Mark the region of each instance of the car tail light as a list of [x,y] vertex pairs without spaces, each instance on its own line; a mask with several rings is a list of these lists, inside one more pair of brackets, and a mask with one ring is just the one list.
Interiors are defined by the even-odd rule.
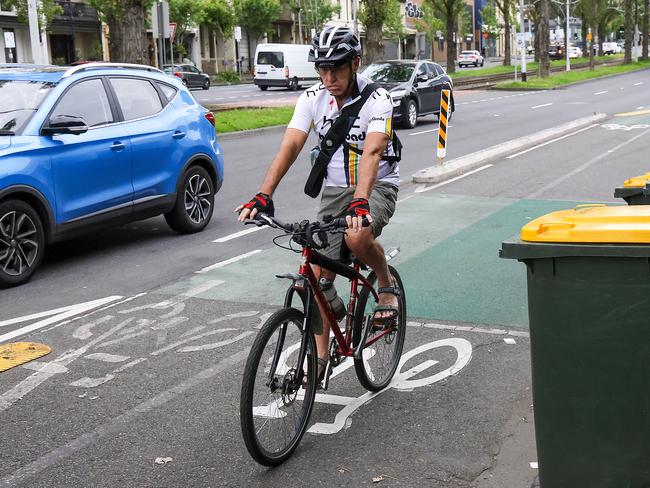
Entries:
[[205,113],[205,117],[211,124],[214,127],[216,123],[215,117],[213,112],[209,111]]
[[175,72],[174,75],[175,76],[179,78],[182,78],[182,74],[179,72]]
[[254,66],[253,69],[253,77],[257,76],[256,75],[256,66]]
[[286,67],[285,68],[285,77],[288,78],[289,78],[289,70],[288,66]]

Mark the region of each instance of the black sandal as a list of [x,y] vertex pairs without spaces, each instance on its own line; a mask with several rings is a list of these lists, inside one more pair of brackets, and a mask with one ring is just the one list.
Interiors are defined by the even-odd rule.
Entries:
[[[374,330],[381,330],[385,325],[389,324],[399,316],[399,306],[387,305],[378,305],[373,312],[373,317],[372,321]],[[378,295],[382,293],[389,293],[399,298],[401,295],[401,289],[396,286],[391,287],[384,287],[377,290]],[[390,315],[382,317],[377,317],[376,314],[382,312],[391,312]]]
[[[317,389],[319,389],[322,383],[325,378],[328,363],[328,359],[317,358]],[[308,382],[307,375],[303,376],[302,385],[304,389]]]

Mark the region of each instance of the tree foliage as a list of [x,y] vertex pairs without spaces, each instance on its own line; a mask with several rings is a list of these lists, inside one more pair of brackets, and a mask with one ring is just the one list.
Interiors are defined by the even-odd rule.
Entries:
[[367,65],[383,57],[383,41],[384,37],[391,38],[399,38],[404,36],[404,30],[400,6],[398,0],[362,0],[360,6],[359,14],[359,19],[366,29],[366,39],[365,60]]
[[336,4],[329,0],[288,0],[288,5],[291,10],[296,16],[300,13],[303,28],[308,27],[318,31],[322,28],[323,24],[332,19],[335,14],[340,14],[341,10],[340,5]]
[[514,13],[514,0],[495,0],[495,3],[504,21],[503,25],[504,29],[504,55],[503,66],[511,66],[511,36]]
[[277,20],[281,11],[281,5],[279,0],[233,0],[233,5],[236,19],[238,24],[245,28],[252,37],[259,39],[263,34],[271,31],[273,26],[273,21]]
[[444,32],[444,23],[441,19],[437,17],[434,8],[428,3],[422,5],[423,17],[414,20],[415,25],[419,31],[424,33],[427,40],[433,44],[436,38],[437,31]]
[[460,36],[462,29],[462,25],[459,25],[459,21],[466,12],[465,4],[463,0],[424,0],[424,5],[428,5],[432,8],[434,15],[442,21],[444,26],[444,34],[446,41],[447,72],[451,73],[455,72],[456,46],[456,41],[454,41],[454,34]]
[[[39,21],[39,28],[43,29],[43,21],[44,21],[46,28],[51,24],[55,16],[63,14],[63,8],[54,2],[54,0],[41,0],[43,1],[37,4],[37,13]],[[18,20],[23,23],[28,23],[28,5],[27,0],[6,0],[2,3],[8,8],[15,8]]]

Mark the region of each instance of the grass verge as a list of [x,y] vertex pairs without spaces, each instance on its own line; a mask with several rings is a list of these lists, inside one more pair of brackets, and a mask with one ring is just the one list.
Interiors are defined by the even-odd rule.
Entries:
[[552,73],[550,77],[546,78],[534,78],[526,83],[522,82],[506,82],[496,85],[496,89],[546,89],[553,88],[581,81],[598,78],[604,76],[624,73],[646,68],[650,68],[650,61],[641,61],[627,65],[605,66],[598,66],[592,71],[586,70]]
[[215,112],[216,126],[217,133],[225,133],[287,124],[290,120],[294,111],[294,106],[290,107],[277,107],[228,110]]

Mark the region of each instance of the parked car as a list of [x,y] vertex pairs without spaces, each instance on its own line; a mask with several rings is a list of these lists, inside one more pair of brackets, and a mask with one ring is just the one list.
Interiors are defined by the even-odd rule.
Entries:
[[[430,61],[420,61],[399,60],[377,62],[370,65],[362,72],[363,75],[378,83],[389,91],[393,102],[393,117],[406,128],[414,128],[419,116],[431,114],[439,115],[440,110],[441,90],[446,89],[453,90],[453,82],[440,65]],[[450,107],[449,120],[455,108],[455,104],[452,91],[450,98]]]
[[459,68],[472,65],[476,67],[484,65],[484,59],[478,51],[474,50],[468,50],[462,51],[459,56],[458,61]]
[[176,64],[174,65],[163,65],[163,71],[168,74],[172,75],[180,79],[185,86],[189,88],[201,88],[207,91],[210,87],[210,78],[208,74],[202,73],[197,67],[187,64]]
[[0,286],[20,285],[30,278],[41,262],[46,245],[82,232],[163,214],[169,225],[179,233],[200,232],[209,222],[213,213],[215,195],[222,185],[224,172],[223,154],[216,138],[213,114],[199,105],[180,80],[148,66],[101,63],[90,63],[71,68],[12,64],[0,66]]
[[583,54],[582,50],[578,47],[571,46],[568,50],[569,58],[579,58],[583,56]]
[[612,55],[621,52],[619,47],[617,43],[615,42],[604,42],[603,41],[602,46],[603,55]]
[[314,83],[320,79],[315,70],[314,63],[308,61],[310,45],[283,44],[257,44],[255,56],[254,83],[263,91],[267,90],[269,86],[284,87],[294,91],[300,88],[303,82]]
[[563,59],[565,55],[565,51],[563,46],[555,45],[557,46],[550,46],[549,49],[549,58],[552,60],[556,60]]

